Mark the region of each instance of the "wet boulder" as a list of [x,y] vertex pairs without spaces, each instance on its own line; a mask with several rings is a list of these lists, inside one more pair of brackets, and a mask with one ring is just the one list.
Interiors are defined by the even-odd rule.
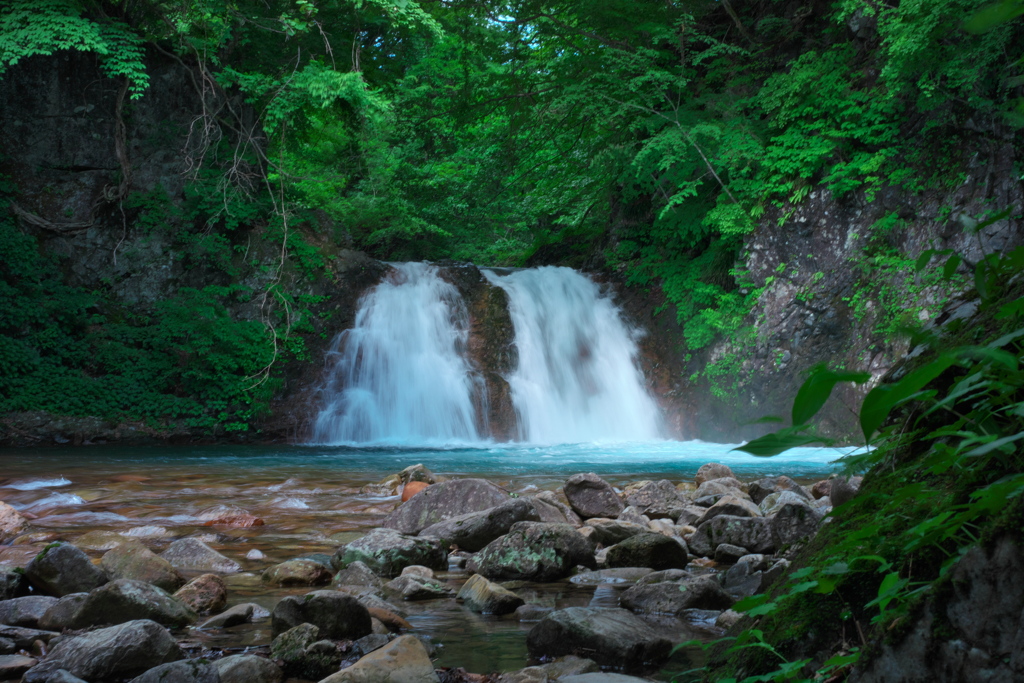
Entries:
[[88,632],[77,636],[63,638],[52,649],[44,661],[29,671],[23,679],[24,683],[48,683],[56,672],[63,670],[86,681],[124,680],[140,674],[161,664],[182,659],[184,655],[174,638],[166,628],[150,620],[135,620],[115,626]]
[[221,658],[212,663],[219,675],[220,683],[280,683],[284,677],[283,671],[273,662],[267,658],[248,654],[239,654]]
[[454,594],[453,590],[444,584],[433,579],[412,574],[405,574],[394,579],[386,584],[383,588],[389,594],[400,597],[404,600],[424,600],[448,598]]
[[479,551],[492,541],[506,533],[514,523],[524,521],[541,521],[536,508],[529,499],[516,498],[484,511],[473,512],[448,519],[425,528],[418,535],[422,537],[434,537],[440,539],[447,546],[455,545],[464,550],[472,552]]
[[726,515],[720,515],[703,524],[687,539],[688,547],[694,554],[705,557],[712,557],[716,548],[723,543],[742,547],[753,553],[770,553],[775,547],[771,530],[771,519],[760,517],[738,517]]
[[420,640],[413,636],[400,636],[386,645],[364,656],[352,665],[325,678],[319,683],[438,683],[438,678],[426,648]]
[[214,550],[197,538],[184,538],[172,542],[160,556],[171,564],[175,568],[182,571],[195,572],[235,573],[241,571],[241,565]]
[[173,597],[185,604],[198,614],[210,614],[223,609],[226,604],[228,591],[225,582],[219,575],[209,573],[198,576],[174,593]]
[[487,614],[494,614],[499,615],[513,612],[526,602],[512,591],[488,580],[479,574],[475,574],[466,582],[457,594],[457,599],[472,611]]
[[527,645],[531,656],[535,658],[555,657],[584,652],[598,664],[633,671],[638,671],[659,666],[667,660],[671,649],[671,642],[638,617],[625,609],[613,608],[572,607],[550,613],[533,627],[527,637]]
[[0,655],[0,680],[6,681],[17,680],[21,679],[22,675],[37,664],[38,660],[34,658],[15,654]]
[[745,562],[738,562],[727,571],[724,577],[723,584],[724,589],[734,598],[741,599],[761,592],[763,584],[763,572],[755,568],[753,564]]
[[188,659],[162,664],[147,671],[133,679],[128,683],[220,683],[220,678],[217,669],[211,664],[203,660]]
[[707,481],[727,477],[735,478],[733,471],[728,466],[718,463],[706,463],[699,468],[694,478],[694,483],[699,487]]
[[765,497],[759,505],[759,508],[765,517],[774,516],[785,504],[792,503],[802,504],[810,502],[798,494],[792,491],[780,490],[772,493]]
[[353,586],[369,586],[375,588],[382,588],[385,582],[378,576],[362,561],[357,560],[350,563],[336,574],[332,580],[332,584],[336,586],[346,585]]
[[255,621],[269,617],[271,613],[256,603],[242,603],[233,606],[225,611],[210,618],[201,624],[199,628],[218,628],[222,629]]
[[396,530],[404,534],[416,534],[430,526],[446,520],[473,512],[487,510],[508,501],[511,497],[506,491],[483,479],[470,478],[446,481],[430,486],[411,499],[400,506],[382,522],[382,527]]
[[3,502],[0,502],[0,543],[6,543],[25,532],[28,528],[28,522],[18,511],[11,506]]
[[342,567],[346,567],[353,562],[358,561],[362,562],[374,572],[382,576],[391,577],[397,576],[406,567],[412,565],[421,565],[438,570],[447,569],[448,564],[446,547],[442,541],[428,537],[420,538],[406,535],[390,529],[374,529],[370,533],[340,549],[335,556]]
[[781,549],[793,544],[807,540],[815,535],[821,523],[821,514],[805,502],[788,502],[780,507],[771,519],[770,525],[772,541],[776,548]]
[[57,598],[46,596],[27,596],[8,600],[0,601],[0,623],[12,626],[17,626],[31,628],[38,628],[41,619],[48,609],[58,602]]
[[738,517],[758,517],[762,516],[761,510],[751,500],[732,495],[725,495],[710,507],[706,509],[704,513],[697,521],[693,523],[693,526],[698,527],[702,524],[720,515],[728,515]]
[[47,630],[61,631],[65,628],[69,628],[75,617],[88,597],[89,593],[74,593],[62,597],[49,607],[39,620],[38,627]]
[[685,504],[674,485],[666,479],[655,482],[648,482],[631,493],[626,499],[626,504],[639,510],[650,519],[663,519],[667,518],[676,519]]
[[32,650],[36,641],[47,644],[54,638],[59,636],[60,634],[50,631],[4,625],[0,624],[0,643],[4,643],[6,648],[13,642],[13,648],[9,647],[10,651],[9,654],[19,649]]
[[553,581],[569,576],[578,564],[595,569],[594,545],[568,524],[549,524],[534,522],[519,522],[512,526],[508,534],[495,540],[476,555],[468,564],[469,569],[491,580],[510,580]]
[[89,591],[107,582],[107,575],[93,564],[85,553],[70,543],[58,542],[49,545],[32,560],[25,568],[25,575],[31,584],[43,593],[59,597],[73,593]]
[[609,567],[646,567],[656,571],[675,568],[684,568],[689,562],[688,552],[683,542],[657,533],[645,533],[628,538],[609,549],[606,560]]
[[573,510],[584,520],[595,517],[608,518],[617,518],[625,507],[622,501],[611,485],[594,473],[581,473],[572,476],[566,480],[563,489],[565,496]]
[[706,576],[678,582],[666,581],[649,584],[639,584],[628,589],[620,596],[622,606],[634,612],[649,614],[667,614],[679,616],[686,610],[693,609],[718,610],[728,609],[735,603],[735,599],[726,592],[715,578]]
[[158,556],[137,541],[128,541],[111,549],[104,554],[101,560],[101,566],[111,579],[124,579],[142,581],[169,592],[175,591],[186,582],[185,578],[166,560]]
[[320,562],[306,559],[298,559],[284,562],[267,568],[261,575],[262,582],[273,586],[287,587],[318,586],[330,583],[332,576],[331,571]]
[[741,498],[749,498],[749,495],[740,488],[740,483],[736,480],[728,478],[709,480],[700,485],[693,495],[693,499],[696,504],[708,507],[716,502],[725,496],[733,496]]
[[607,546],[613,545],[633,536],[648,532],[648,526],[623,521],[620,519],[592,518],[587,520],[586,526],[593,529],[591,537],[595,542]]
[[534,507],[540,521],[548,523],[566,523],[578,528],[582,525],[582,521],[578,514],[568,505],[560,500],[553,491],[543,491],[527,499]]
[[282,663],[285,674],[311,680],[318,680],[337,670],[341,660],[341,655],[334,643],[329,640],[322,639],[321,629],[309,623],[303,623],[287,630],[275,637],[271,645],[271,657]]
[[369,634],[372,630],[369,612],[355,597],[339,591],[322,590],[309,593],[303,596],[289,596],[284,598],[275,606],[272,616],[272,630],[276,635],[304,623],[311,624],[318,627],[321,637],[333,639],[356,639]]
[[138,620],[149,620],[171,627],[183,627],[196,621],[197,616],[193,610],[161,589],[145,582],[127,579],[118,579],[90,592],[72,618],[68,627],[78,629],[99,625],[118,624]]
[[799,496],[808,500],[812,499],[811,494],[790,477],[784,476],[764,478],[751,483],[748,487],[748,491],[754,503],[760,505],[766,497],[771,494],[786,491],[790,491]]

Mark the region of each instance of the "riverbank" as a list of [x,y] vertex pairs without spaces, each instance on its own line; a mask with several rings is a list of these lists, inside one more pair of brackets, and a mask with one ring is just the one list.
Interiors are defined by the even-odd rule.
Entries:
[[[88,533],[68,533],[67,522],[10,510],[0,562],[7,568],[6,592],[0,611],[17,617],[0,620],[22,629],[14,648],[39,661],[24,680],[45,680],[74,649],[77,663],[97,660],[88,650],[111,629],[143,629],[141,618],[169,626],[176,642],[146,669],[168,665],[186,680],[229,680],[278,680],[282,674],[300,680],[376,680],[389,666],[412,666],[422,678],[500,674],[510,682],[624,668],[638,675],[658,675],[674,642],[719,636],[733,617],[727,607],[777,577],[787,562],[784,555],[815,530],[830,506],[827,481],[805,488],[786,476],[739,482],[725,465],[703,466],[692,480],[632,481],[616,488],[595,474],[574,474],[557,489],[509,490],[475,477],[441,480],[419,465],[371,485],[330,488],[332,495],[365,523],[309,543],[304,528],[282,528],[222,499],[191,519],[127,526],[122,520],[94,518]],[[131,489],[138,495],[137,516],[158,506],[146,498],[157,489],[143,475],[116,476],[108,485]],[[103,672],[103,680],[128,679],[145,671]],[[627,645],[643,656],[608,655]],[[303,501],[282,491],[282,503]],[[543,672],[523,668],[544,660]],[[150,641],[162,633],[147,625]],[[232,678],[240,666],[250,678]],[[29,642],[26,629],[40,629]]]

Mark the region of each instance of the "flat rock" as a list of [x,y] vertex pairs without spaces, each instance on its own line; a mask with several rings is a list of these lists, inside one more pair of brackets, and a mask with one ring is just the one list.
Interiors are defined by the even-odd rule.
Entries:
[[228,592],[224,580],[217,574],[207,573],[194,578],[174,593],[173,597],[184,603],[198,614],[209,614],[222,610],[226,604]]
[[171,627],[183,627],[196,621],[197,617],[194,611],[161,589],[141,581],[126,579],[118,579],[91,591],[71,620],[69,628],[78,629],[99,625],[118,624],[139,620],[149,620]]
[[537,522],[520,522],[513,525],[509,533],[494,541],[476,555],[468,564],[469,569],[491,580],[511,580],[554,581],[570,575],[578,564],[595,569],[594,548],[592,542],[577,533],[574,527],[567,524],[549,524]]
[[107,582],[107,575],[93,564],[86,554],[74,545],[62,541],[48,546],[33,559],[25,568],[25,574],[29,581],[41,592],[58,597],[79,592],[87,592]]
[[525,601],[513,592],[487,579],[479,574],[474,574],[462,587],[456,596],[469,610],[480,613],[501,615],[516,611]]
[[428,536],[438,538],[447,546],[455,545],[464,550],[472,552],[479,551],[492,541],[508,532],[514,523],[522,521],[540,521],[540,517],[534,504],[529,499],[515,498],[489,509],[453,517],[425,528],[418,534],[422,537]]
[[108,628],[100,629],[72,637],[66,637],[54,646],[44,661],[25,674],[24,683],[48,683],[50,676],[62,669],[79,678],[89,681],[122,680],[136,676],[160,664],[182,659],[184,655],[173,637],[166,628],[150,620],[135,620]]
[[455,591],[446,585],[435,580],[416,575],[407,574],[395,578],[383,586],[386,592],[399,596],[404,600],[424,600],[448,598],[454,595]]
[[605,666],[620,667],[628,671],[638,671],[659,666],[667,660],[671,649],[671,642],[662,636],[644,621],[625,609],[611,608],[572,607],[552,612],[535,625],[527,635],[527,645],[531,656],[535,658],[563,656],[585,651],[597,663]]
[[78,612],[88,597],[88,593],[74,593],[59,598],[42,616],[39,621],[38,627],[46,630],[61,631],[73,623]]
[[609,549],[607,556],[608,567],[648,567],[654,570],[660,570],[685,567],[690,560],[684,543],[660,534],[644,533],[627,539]]
[[340,564],[345,567],[356,561],[362,562],[374,572],[382,576],[391,577],[399,575],[404,568],[411,565],[421,565],[437,570],[446,570],[448,565],[446,545],[437,538],[420,538],[406,535],[390,529],[382,529],[378,528],[339,550],[337,554]]
[[405,534],[416,534],[428,527],[448,519],[469,513],[487,510],[508,501],[511,497],[506,491],[483,479],[470,478],[446,481],[430,486],[400,506],[382,521],[382,527],[393,529]]
[[43,630],[20,627],[9,626],[0,624],[0,639],[12,642],[17,649],[31,649],[35,641],[39,640],[45,643],[49,643],[51,639],[57,637],[59,633]]
[[689,549],[698,556],[711,557],[718,545],[723,543],[743,547],[753,553],[770,553],[775,547],[770,527],[771,521],[767,518],[736,517],[727,515],[720,515],[701,525],[687,540]]
[[622,501],[611,485],[594,473],[581,473],[572,476],[564,483],[563,491],[572,509],[584,520],[594,517],[609,518],[617,518],[625,507]]
[[332,575],[330,570],[320,562],[306,559],[295,559],[274,565],[264,570],[261,576],[262,582],[269,585],[284,587],[317,586],[325,585],[331,582]]
[[425,647],[419,639],[413,636],[400,636],[386,645],[364,656],[354,664],[324,679],[320,683],[438,683],[438,677]]
[[219,675],[220,683],[279,683],[284,679],[284,674],[280,667],[265,657],[246,654],[226,656],[212,663]]
[[30,589],[29,583],[23,572],[10,569],[0,568],[0,600],[8,600],[29,595]]
[[369,586],[375,588],[382,588],[385,582],[378,576],[362,561],[357,560],[348,563],[347,567],[339,571],[332,580],[332,584],[336,585],[365,586]]
[[195,538],[184,538],[172,542],[160,556],[178,570],[193,572],[237,573],[241,571],[241,565],[211,548],[200,540]]
[[639,584],[628,589],[619,597],[622,606],[634,612],[649,614],[668,614],[679,617],[686,610],[696,609],[715,610],[728,609],[735,603],[735,599],[729,595],[713,577],[699,577],[688,581],[676,582],[663,582],[651,584]]
[[38,660],[34,658],[15,654],[8,655],[0,655],[0,680],[7,681],[20,679],[26,672],[37,664]]
[[288,596],[279,601],[272,614],[272,630],[275,635],[304,623],[312,624],[318,627],[322,637],[333,639],[356,639],[369,634],[372,630],[369,612],[355,597],[338,591],[322,590],[309,593],[303,596]]
[[242,603],[234,606],[200,624],[200,628],[226,628],[252,622],[262,618],[270,617],[270,613],[261,606],[255,603]]
[[0,623],[12,626],[17,626],[31,628],[38,628],[41,619],[48,609],[58,602],[58,598],[47,596],[26,596],[8,600],[0,601]]
[[734,495],[725,495],[710,507],[706,509],[704,514],[692,525],[696,527],[720,515],[727,515],[737,517],[762,517],[762,510],[750,500]]
[[129,541],[113,548],[105,553],[101,560],[101,566],[111,579],[127,579],[145,582],[169,592],[175,591],[186,582],[185,578],[166,560],[158,556],[136,540]]
[[591,539],[595,542],[607,546],[616,544],[632,536],[647,533],[649,526],[624,521],[620,519],[600,518],[592,518],[587,520],[585,527],[593,528]]
[[131,680],[130,683],[220,683],[218,671],[212,664],[199,660],[191,659],[162,664],[147,671]]

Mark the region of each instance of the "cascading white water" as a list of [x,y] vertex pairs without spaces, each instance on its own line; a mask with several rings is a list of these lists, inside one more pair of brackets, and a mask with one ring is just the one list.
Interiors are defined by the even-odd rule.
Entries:
[[335,364],[321,393],[323,404],[314,426],[313,440],[317,443],[388,442],[450,442],[479,440],[474,399],[481,396],[482,386],[465,356],[470,319],[457,288],[439,278],[436,267],[421,263],[396,264],[393,274],[363,297],[353,328],[340,334],[331,351]]
[[508,378],[518,418],[520,438],[535,443],[576,443],[592,441],[643,441],[661,438],[658,406],[644,387],[642,376],[636,364],[637,349],[635,334],[628,329],[613,302],[601,293],[598,285],[577,271],[562,267],[544,267],[500,275],[485,271],[488,279],[508,293],[518,355],[518,367]]

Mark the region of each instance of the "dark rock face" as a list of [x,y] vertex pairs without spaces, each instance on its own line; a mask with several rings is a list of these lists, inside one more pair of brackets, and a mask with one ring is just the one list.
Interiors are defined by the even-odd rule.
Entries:
[[45,593],[59,597],[72,593],[87,592],[105,583],[108,579],[104,572],[92,564],[87,555],[75,546],[69,543],[59,542],[49,546],[28,564],[25,569],[25,574],[30,582],[38,589]]
[[671,648],[671,642],[659,634],[648,624],[625,609],[573,607],[553,612],[542,619],[528,634],[527,643],[531,656],[537,658],[584,653],[599,664],[637,672],[656,667],[667,659]]
[[630,588],[623,593],[620,600],[623,607],[635,612],[669,614],[680,616],[684,610],[693,609],[722,610],[730,608],[736,600],[729,595],[714,577],[700,577],[700,578],[678,582],[667,581],[650,584],[639,584]]
[[52,606],[58,602],[57,598],[46,596],[27,596],[8,600],[0,601],[0,624],[32,628],[37,628],[42,617]]
[[469,563],[468,568],[491,580],[529,580],[542,582],[558,580],[569,575],[577,565],[595,568],[594,549],[592,543],[569,525],[532,522],[519,522],[512,526],[508,534],[494,541],[477,554]]
[[617,518],[625,506],[611,485],[593,473],[583,473],[574,475],[565,481],[564,493],[574,511],[584,519],[593,517],[612,518]]
[[416,534],[431,525],[465,514],[487,510],[510,500],[510,494],[486,480],[469,478],[453,480],[433,485],[425,489],[390,514],[382,523],[383,527],[393,529],[405,534]]
[[610,548],[607,557],[608,567],[646,567],[656,571],[685,567],[689,560],[687,551],[683,544],[664,535],[652,533],[646,533],[633,536]]
[[356,639],[371,633],[372,627],[369,612],[356,598],[338,591],[321,590],[310,593],[304,596],[289,596],[281,600],[273,611],[272,622],[273,633],[278,634],[304,623],[312,624],[319,629],[321,637],[335,639]]
[[447,569],[447,551],[443,542],[435,538],[419,538],[402,534],[389,529],[375,529],[367,535],[345,546],[338,551],[340,563],[345,566],[357,561],[361,562],[372,571],[382,576],[391,577],[398,576],[405,567],[419,565],[438,570]]
[[535,507],[529,499],[517,498],[487,510],[460,515],[432,525],[422,530],[419,535],[423,537],[435,537],[443,541],[446,546],[456,545],[461,549],[471,552],[479,551],[492,541],[506,533],[514,523],[522,521],[540,521]]
[[53,648],[44,662],[30,670],[24,677],[24,683],[47,683],[52,675],[62,669],[86,681],[121,680],[135,676],[161,664],[182,659],[184,655],[171,634],[165,628],[150,620],[138,620],[64,639]]
[[909,683],[958,683],[962,681],[1024,681],[1024,621],[1021,617],[1024,606],[1024,582],[1019,581],[1024,569],[1024,549],[1018,537],[1003,536],[988,551],[974,546],[954,565],[950,581],[941,593],[929,599],[919,613],[914,615],[915,623],[897,642],[883,644],[877,656],[857,667],[848,679],[852,683],[887,683],[891,681],[905,681]]
[[196,621],[197,615],[191,609],[162,590],[145,582],[127,579],[119,579],[91,591],[71,620],[70,627],[76,629],[99,625],[119,624],[135,620],[148,620],[171,627],[183,627]]

